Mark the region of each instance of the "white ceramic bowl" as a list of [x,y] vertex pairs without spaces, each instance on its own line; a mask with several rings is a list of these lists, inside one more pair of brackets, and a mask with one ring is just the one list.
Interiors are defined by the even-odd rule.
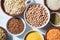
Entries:
[[25,40],[26,36],[27,35],[29,35],[27,34],[33,31],[36,31],[37,32],[41,35],[42,39],[43,40],[44,40],[44,38],[40,31],[36,30],[32,30],[28,31],[25,35],[23,39]]
[[[24,28],[22,32],[18,34],[12,34],[8,29],[7,27],[7,31],[10,35],[14,36],[18,36],[24,33],[25,29],[26,29],[26,25],[23,19],[21,18],[20,18],[22,21],[24,25]],[[13,30],[14,30],[14,29],[13,28]]]
[[[45,24],[39,27],[36,27],[29,24],[26,19],[25,15],[27,10],[29,6],[29,5],[33,4],[37,4],[36,3],[31,3],[27,6],[27,7],[24,13],[24,17],[25,21],[30,27],[35,28],[41,28],[45,27],[48,23],[50,19],[50,12],[46,6],[45,5],[41,5],[41,3],[40,5],[44,7],[48,14],[48,19]],[[37,5],[38,4],[39,4],[38,2]]]
[[[51,24],[55,27],[60,27],[60,25],[56,25],[54,24],[50,21]],[[53,14],[57,14],[60,15],[60,13],[56,12],[52,12],[51,15]]]

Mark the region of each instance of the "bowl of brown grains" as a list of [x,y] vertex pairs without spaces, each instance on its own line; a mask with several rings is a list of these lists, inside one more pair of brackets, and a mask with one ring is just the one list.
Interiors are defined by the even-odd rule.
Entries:
[[21,18],[12,18],[8,21],[7,26],[8,33],[14,36],[18,36],[24,33],[24,32],[26,28],[26,26],[24,20]]
[[41,28],[47,25],[50,19],[50,12],[47,7],[38,3],[30,3],[26,9],[24,15],[25,22],[31,27],[34,28],[34,27],[37,28]]

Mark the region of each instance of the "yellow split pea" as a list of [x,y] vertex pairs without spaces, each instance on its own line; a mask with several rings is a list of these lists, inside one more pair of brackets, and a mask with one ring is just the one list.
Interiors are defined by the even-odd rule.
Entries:
[[43,37],[42,36],[39,32],[33,31],[31,32],[30,32],[26,35],[25,40],[43,40]]

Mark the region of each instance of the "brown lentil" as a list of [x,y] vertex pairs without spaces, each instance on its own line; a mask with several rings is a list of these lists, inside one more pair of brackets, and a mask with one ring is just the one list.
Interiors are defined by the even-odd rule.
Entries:
[[44,7],[39,4],[33,4],[31,5],[30,5],[26,13],[26,19],[29,24],[36,27],[41,26],[46,23],[47,19],[48,21],[48,16],[46,15],[48,15]]
[[15,18],[13,18],[9,20],[8,25],[9,26],[7,26],[9,31],[14,34],[18,34],[22,32],[24,28],[24,25],[21,19]]

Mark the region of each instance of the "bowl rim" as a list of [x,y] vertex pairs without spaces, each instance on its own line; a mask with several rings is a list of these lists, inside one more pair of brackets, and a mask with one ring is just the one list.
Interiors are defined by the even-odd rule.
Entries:
[[[60,25],[56,25],[51,22],[51,20],[50,21],[50,22],[53,26],[58,27],[60,26]],[[59,12],[52,12],[51,15],[53,14],[57,14],[60,15]],[[51,17],[49,18],[51,19]]]
[[4,30],[6,36],[5,40],[7,40],[7,35],[8,37],[6,29],[4,29],[4,28],[0,26],[1,29]]
[[49,8],[46,2],[46,0],[44,0],[44,5],[52,12],[56,12],[60,11],[60,8],[56,10],[53,10]]
[[[3,2],[4,4],[4,0],[1,0],[1,8],[4,13],[5,14],[11,16],[18,16],[24,13],[24,12],[26,8],[26,4],[25,3],[25,8],[22,10],[24,11],[20,11],[22,12],[16,15],[11,15],[5,11],[4,6]],[[26,3],[26,0],[25,1]]]
[[10,18],[7,23],[7,27],[5,28],[7,28],[7,32],[13,36],[17,36],[21,35],[25,32],[26,26],[25,22],[24,22],[23,18],[16,18],[18,19],[22,21],[24,25],[24,28],[22,32],[18,34],[14,34],[9,31],[8,28],[8,24],[11,19],[15,18],[15,17],[11,18]]
[[[25,21],[30,27],[35,28],[42,28],[46,26],[50,20],[50,12],[46,6],[39,3],[30,3],[26,8],[25,12],[24,13],[24,19]],[[32,5],[33,4],[38,4],[42,6],[46,9],[47,9],[48,13],[48,19],[44,25],[42,26],[36,27],[31,25],[27,22],[26,18],[25,14],[26,16],[26,11],[27,11],[30,5]]]
[[23,39],[26,40],[26,37],[29,33],[34,32],[38,32],[42,38],[44,40],[43,34],[40,33],[42,32],[35,30],[31,30],[29,31],[25,34],[25,35]]
[[50,28],[46,31],[45,35],[45,39],[47,40],[47,33],[52,29],[56,29],[60,30],[60,28],[54,26]]

